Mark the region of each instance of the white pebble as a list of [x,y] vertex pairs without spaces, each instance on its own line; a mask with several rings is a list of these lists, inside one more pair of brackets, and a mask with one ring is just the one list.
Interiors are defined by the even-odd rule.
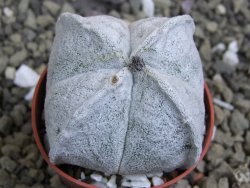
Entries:
[[150,188],[151,186],[151,184],[149,180],[143,182],[137,181],[132,181],[131,184],[132,187],[145,188]]
[[87,179],[86,178],[85,173],[83,172],[82,171],[80,176],[81,180]]
[[152,178],[152,180],[153,186],[157,186],[163,184],[164,182],[162,179],[156,176]]
[[105,184],[98,182],[91,184],[93,185],[97,188],[107,188],[107,186]]
[[15,68],[11,67],[7,67],[5,70],[5,76],[7,79],[14,80],[16,71]]
[[123,180],[121,185],[124,187],[131,187],[131,182],[125,181]]
[[116,181],[116,175],[112,175],[110,179],[107,183],[108,188],[117,188]]
[[22,64],[16,72],[16,74],[14,82],[17,86],[22,87],[32,87],[36,85],[39,79],[39,75],[36,72],[26,65]]
[[8,17],[12,17],[13,16],[13,12],[10,8],[6,7],[3,9],[3,11],[5,16]]
[[219,14],[223,15],[226,14],[226,9],[224,5],[220,4],[216,7],[216,8]]
[[231,42],[230,43],[228,47],[229,51],[236,53],[238,52],[239,48],[238,49],[238,44],[236,40],[235,40]]
[[153,17],[154,15],[154,4],[153,0],[142,0],[142,8],[144,13],[149,17]]
[[228,51],[225,52],[223,56],[223,62],[228,64],[232,66],[236,66],[239,62],[239,60],[238,55],[234,52],[228,50]]
[[217,45],[212,48],[212,52],[222,52],[226,49],[226,45],[223,43],[218,43]]
[[103,177],[102,176],[102,175],[95,173],[94,173],[90,175],[91,179],[92,179],[98,182],[101,182]]
[[163,175],[163,172],[157,172],[153,173],[150,173],[146,175],[146,176],[150,178],[155,176],[160,177],[164,176]]
[[214,104],[215,104],[226,109],[231,111],[234,110],[234,106],[229,103],[228,103],[216,98],[213,99]]
[[214,126],[213,133],[211,140],[213,141],[214,140],[217,128],[217,126]]
[[32,88],[31,88],[29,92],[25,95],[24,99],[28,101],[32,100],[35,90],[35,87],[34,87]]
[[148,181],[148,179],[146,175],[125,175],[124,178],[128,180],[135,181],[139,181],[143,182],[144,181]]

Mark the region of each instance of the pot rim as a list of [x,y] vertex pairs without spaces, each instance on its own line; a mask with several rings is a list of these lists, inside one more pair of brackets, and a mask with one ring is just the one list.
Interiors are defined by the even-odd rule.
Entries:
[[[49,158],[45,149],[43,146],[39,136],[39,134],[37,126],[37,116],[38,114],[37,109],[38,99],[41,87],[47,75],[47,68],[46,68],[41,75],[39,80],[36,86],[34,94],[32,101],[32,123],[33,135],[37,146],[43,158],[52,169],[60,176],[68,181],[73,183],[79,186],[87,188],[97,188],[94,186],[76,179],[72,177],[68,174],[66,173],[54,164],[50,162]],[[208,85],[204,81],[205,100],[208,102],[204,104],[207,104],[209,116],[206,134],[204,139],[204,143],[203,147],[202,152],[198,161],[192,166],[176,177],[171,180],[166,182],[164,184],[157,186],[152,187],[154,188],[164,188],[174,184],[185,177],[195,169],[198,164],[204,157],[207,152],[212,140],[214,125],[214,109],[212,97],[209,90]]]

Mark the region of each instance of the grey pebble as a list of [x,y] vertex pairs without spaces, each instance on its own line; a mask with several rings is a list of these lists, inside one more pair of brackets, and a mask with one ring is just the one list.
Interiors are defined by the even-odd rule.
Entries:
[[229,188],[229,181],[227,177],[223,177],[225,178],[220,178],[218,185],[218,188]]
[[41,15],[39,16],[38,16],[36,21],[38,24],[39,25],[44,28],[48,26],[53,24],[55,22],[53,17],[49,15]]
[[3,115],[0,119],[0,132],[5,135],[9,134],[12,129],[13,125],[12,120],[9,116],[5,115]]
[[216,179],[213,175],[209,176],[204,180],[204,182],[202,184],[202,188],[218,188],[218,185]]
[[55,2],[47,0],[43,2],[43,6],[47,8],[52,15],[56,16],[60,9],[61,8],[60,5]]
[[18,164],[7,156],[4,156],[0,158],[0,160],[1,168],[7,170],[8,172],[13,173],[15,169],[16,169]]
[[0,186],[3,188],[9,188],[13,187],[15,183],[12,179],[9,173],[4,170],[5,169],[0,169]]
[[0,56],[0,75],[3,71],[4,72],[5,69],[7,65],[8,59],[8,57],[4,56]]
[[249,128],[249,122],[240,111],[236,110],[232,113],[232,115],[230,119],[230,123],[229,125],[232,132],[232,133],[236,135],[237,134],[241,134],[241,135],[243,134],[245,130]]
[[16,52],[15,54],[11,56],[9,62],[11,63],[9,64],[15,67],[19,66],[28,56],[28,54],[26,50],[27,49],[23,49],[23,50]]

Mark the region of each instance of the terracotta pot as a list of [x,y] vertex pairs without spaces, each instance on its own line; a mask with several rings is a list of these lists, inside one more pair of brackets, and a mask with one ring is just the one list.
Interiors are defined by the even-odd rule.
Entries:
[[[32,103],[32,124],[33,134],[38,148],[43,158],[54,171],[60,176],[62,180],[68,187],[75,188],[94,188],[95,186],[82,182],[72,177],[66,173],[59,167],[55,165],[50,162],[44,146],[43,139],[43,135],[45,132],[45,124],[42,118],[42,114],[43,110],[46,91],[46,81],[47,69],[42,74],[36,87]],[[203,149],[200,158],[202,160],[208,149],[210,144],[213,133],[214,123],[214,109],[212,100],[209,89],[206,83],[204,84],[205,96],[204,101],[205,103],[207,120],[206,125],[206,133],[205,138],[203,144]],[[173,172],[177,175],[174,179],[168,180],[162,185],[153,188],[164,188],[174,184],[186,176],[196,168],[197,164],[188,169],[184,171],[180,172]]]

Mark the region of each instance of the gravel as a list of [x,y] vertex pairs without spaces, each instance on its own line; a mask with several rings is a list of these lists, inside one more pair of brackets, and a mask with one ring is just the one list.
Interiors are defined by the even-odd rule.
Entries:
[[[194,38],[202,58],[206,80],[213,94],[215,106],[215,122],[217,129],[213,142],[208,153],[192,174],[185,179],[179,182],[172,188],[230,188],[250,188],[249,170],[250,142],[249,124],[250,120],[250,48],[250,2],[246,0],[216,0],[204,1],[182,0],[173,1],[167,0],[155,0],[154,12],[155,16],[174,16],[188,12],[194,17],[196,28]],[[59,177],[43,161],[34,142],[31,127],[31,103],[23,98],[30,91],[14,84],[15,74],[22,64],[26,65],[40,74],[47,64],[51,45],[53,41],[55,21],[61,12],[75,12],[84,16],[103,14],[109,14],[129,21],[133,21],[146,16],[142,9],[140,1],[134,2],[127,0],[113,1],[87,0],[83,1],[75,0],[48,0],[44,1],[34,0],[26,0],[10,1],[0,1],[0,137],[0,187],[7,188],[54,188],[63,187]],[[111,188],[119,187],[118,182],[124,177],[116,176],[115,184],[110,176],[95,172],[103,177],[101,182],[95,182],[90,177],[93,171],[81,169],[77,177],[81,179],[81,171],[85,172],[83,181],[105,187],[108,181]],[[171,180],[172,174],[147,175],[148,181],[158,183],[163,175]],[[123,181],[124,184],[131,185],[130,181]],[[201,178],[197,178],[199,173]]]

